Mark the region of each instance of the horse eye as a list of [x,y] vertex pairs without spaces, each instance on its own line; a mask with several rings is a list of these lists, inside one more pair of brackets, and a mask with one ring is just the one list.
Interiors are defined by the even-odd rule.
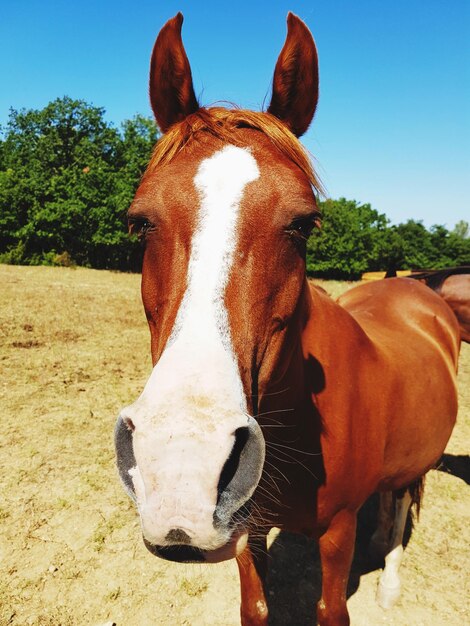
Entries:
[[133,234],[137,236],[139,240],[144,238],[147,233],[153,226],[153,225],[148,219],[144,218],[140,218],[128,217],[128,228],[129,234]]
[[288,234],[307,240],[310,236],[317,222],[317,215],[310,215],[308,216],[294,219],[286,230]]

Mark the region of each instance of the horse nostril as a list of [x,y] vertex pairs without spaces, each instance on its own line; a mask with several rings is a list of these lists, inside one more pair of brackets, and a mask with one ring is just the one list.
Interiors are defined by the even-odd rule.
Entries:
[[183,530],[179,528],[174,528],[169,531],[164,539],[169,543],[174,544],[191,544],[191,539],[187,533]]
[[235,442],[231,453],[223,468],[219,479],[217,504],[213,516],[214,527],[227,527],[233,524],[233,516],[247,502],[254,492],[261,476],[265,455],[265,442],[260,428],[255,419],[250,416],[247,421],[247,427],[237,429],[235,433]]
[[120,416],[117,421],[115,429],[115,439],[116,457],[119,474],[127,492],[132,499],[136,499],[135,491],[132,479],[128,471],[136,466],[136,462],[134,454],[132,441],[133,437],[132,432],[134,424],[127,418]]
[[225,463],[220,476],[217,489],[218,495],[218,503],[221,495],[223,493],[237,472],[239,466],[241,454],[249,437],[249,431],[248,427],[237,428],[235,432],[235,441],[229,457]]

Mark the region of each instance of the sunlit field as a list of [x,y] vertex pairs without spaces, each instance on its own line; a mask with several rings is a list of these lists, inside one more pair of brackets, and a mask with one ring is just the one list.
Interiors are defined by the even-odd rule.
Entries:
[[[142,543],[136,511],[120,486],[114,462],[113,428],[119,409],[138,396],[151,369],[148,329],[140,300],[140,276],[84,269],[0,266],[2,293],[0,305],[0,338],[2,439],[0,447],[0,523],[0,625],[97,626],[110,622],[122,626],[200,626],[207,625],[234,626],[239,624],[239,590],[236,564],[232,561],[213,566],[171,564],[151,556]],[[460,410],[458,424],[448,446],[445,467],[429,472],[420,520],[412,532],[402,567],[402,596],[396,607],[385,613],[373,600],[380,570],[365,571],[360,556],[356,559],[349,604],[353,625],[435,626],[463,624],[468,618],[466,602],[469,590],[470,501],[468,487],[468,451],[470,440],[470,345],[463,344],[460,362]],[[318,556],[314,544],[288,535],[272,544],[273,562],[269,585],[273,605],[272,623],[278,626],[314,626],[313,607],[319,592]],[[321,285],[335,297],[352,284],[321,281]]]

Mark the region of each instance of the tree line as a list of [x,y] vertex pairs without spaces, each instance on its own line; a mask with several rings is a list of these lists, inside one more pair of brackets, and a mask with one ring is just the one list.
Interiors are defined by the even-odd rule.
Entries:
[[[40,110],[11,110],[8,124],[0,131],[0,262],[18,264],[78,265],[128,271],[140,271],[141,251],[138,242],[127,234],[126,213],[159,134],[154,121],[139,114],[117,127],[105,120],[105,109],[63,96]],[[364,272],[394,269],[433,268],[470,264],[470,240],[468,223],[461,221],[450,231],[440,224],[426,229],[422,223],[411,219],[400,225],[391,225],[386,215],[379,213],[370,206],[342,198],[319,203],[322,213],[322,228],[312,234],[307,246],[307,272],[313,276],[342,279],[356,279]]]

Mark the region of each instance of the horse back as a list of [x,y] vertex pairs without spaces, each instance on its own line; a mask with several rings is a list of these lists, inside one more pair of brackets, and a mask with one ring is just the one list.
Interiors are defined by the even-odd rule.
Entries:
[[435,353],[448,361],[455,372],[457,365],[460,345],[459,328],[455,315],[441,297],[418,282],[407,278],[399,278],[366,283],[349,290],[338,299],[338,304],[347,310],[381,352],[390,353],[390,358],[406,357],[406,353],[411,351],[411,345],[416,350],[423,350],[426,343],[431,344]]

